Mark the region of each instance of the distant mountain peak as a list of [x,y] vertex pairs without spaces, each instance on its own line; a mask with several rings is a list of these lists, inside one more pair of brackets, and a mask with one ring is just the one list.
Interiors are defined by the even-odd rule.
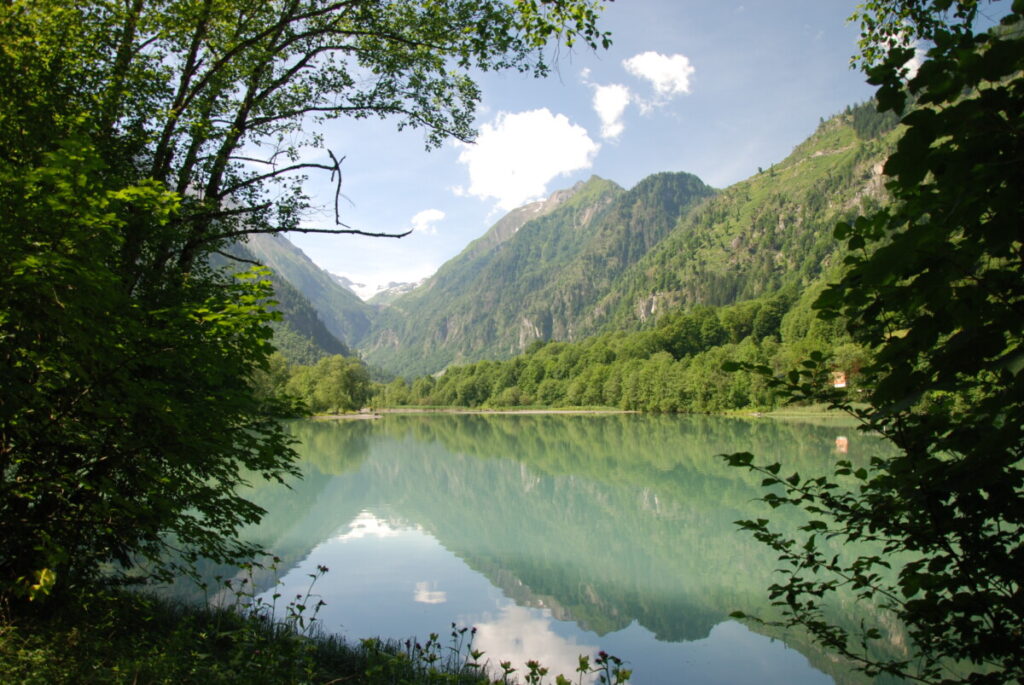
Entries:
[[379,286],[376,291],[367,301],[372,304],[377,305],[389,305],[395,298],[413,291],[424,283],[428,279],[424,278],[414,282],[399,282],[393,281],[389,282],[385,285]]
[[332,279],[339,285],[355,295],[365,302],[375,304],[386,304],[399,295],[410,292],[425,282],[425,278],[414,282],[400,281],[390,281],[385,284],[378,284],[357,282],[344,274],[329,272]]
[[363,289],[367,287],[366,284],[356,282],[344,275],[332,272],[328,272],[334,281],[343,287],[357,294],[358,295],[357,289]]
[[579,182],[568,188],[557,190],[545,199],[532,202],[512,210],[494,224],[479,238],[464,249],[463,255],[470,257],[485,253],[506,241],[518,232],[525,224],[551,213],[588,188],[598,192],[603,189],[614,188],[622,190],[613,182],[592,174],[588,180]]

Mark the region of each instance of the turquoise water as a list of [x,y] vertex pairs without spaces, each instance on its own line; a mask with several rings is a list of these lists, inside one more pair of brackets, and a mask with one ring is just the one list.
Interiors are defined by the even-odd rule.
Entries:
[[[256,578],[266,600],[279,591],[279,604],[307,589],[318,564],[330,568],[313,589],[326,603],[318,615],[324,628],[354,639],[371,636],[424,639],[433,631],[447,636],[451,623],[478,628],[475,645],[493,661],[538,659],[555,673],[573,674],[578,655],[603,650],[627,660],[637,684],[674,683],[798,683],[860,682],[844,666],[817,650],[802,636],[745,625],[728,617],[734,609],[773,618],[765,590],[776,566],[774,555],[734,526],[737,518],[784,517],[758,502],[760,478],[726,466],[715,454],[748,450],[767,460],[782,460],[803,474],[827,471],[838,456],[836,438],[846,438],[846,458],[865,459],[878,444],[844,424],[817,425],[708,417],[505,415],[389,415],[379,420],[296,422],[291,426],[301,445],[303,479],[288,487],[255,487],[250,496],[270,512],[261,526],[248,533],[282,558],[278,572]],[[854,624],[860,617],[844,613],[838,620]]]

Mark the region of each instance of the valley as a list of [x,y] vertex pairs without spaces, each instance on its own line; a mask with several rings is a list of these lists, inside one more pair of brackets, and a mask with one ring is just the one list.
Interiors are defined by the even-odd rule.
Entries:
[[[895,116],[876,113],[873,103],[863,103],[821,122],[817,131],[782,162],[728,188],[715,190],[688,173],[655,173],[628,190],[597,176],[509,213],[421,284],[383,293],[364,302],[281,236],[253,236],[246,248],[307,299],[331,333],[365,360],[380,381],[428,376],[483,361],[497,362],[537,351],[547,343],[572,343],[579,356],[594,348],[618,347],[609,357],[645,360],[662,350],[678,361],[726,344],[748,343],[759,349],[766,340],[798,346],[810,336],[829,350],[848,343],[837,326],[826,332],[811,319],[810,304],[825,282],[837,275],[844,249],[832,236],[834,225],[880,206],[886,200],[881,166],[896,140]],[[710,326],[701,340],[682,342],[680,330],[652,345],[650,336],[693,324]],[[582,402],[636,409],[637,403],[592,392]],[[489,398],[421,396],[415,402],[481,404]],[[570,393],[565,387],[544,397],[532,392],[526,404],[564,402]],[[558,381],[586,370],[573,360]],[[703,403],[693,409],[733,408]]]

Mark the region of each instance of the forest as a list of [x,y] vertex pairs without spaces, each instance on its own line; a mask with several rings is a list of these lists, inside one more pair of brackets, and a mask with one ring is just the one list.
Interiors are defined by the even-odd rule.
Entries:
[[[798,299],[782,293],[725,307],[701,307],[665,315],[650,329],[598,335],[577,343],[536,341],[524,353],[503,361],[485,361],[449,367],[442,375],[369,383],[369,371],[356,358],[326,357],[312,366],[288,365],[283,356],[274,357],[271,373],[260,386],[262,392],[291,394],[303,400],[313,412],[353,411],[363,407],[456,407],[485,409],[600,407],[653,412],[705,413],[735,410],[772,410],[781,400],[760,375],[744,371],[729,373],[722,368],[727,361],[770,366],[775,374],[790,370],[814,351],[830,356],[834,370],[844,372],[847,393],[856,398],[861,369],[871,357],[868,349],[855,343],[839,322],[818,321],[810,307],[821,288],[807,291]],[[353,371],[347,376],[339,375],[337,369],[346,364]]]

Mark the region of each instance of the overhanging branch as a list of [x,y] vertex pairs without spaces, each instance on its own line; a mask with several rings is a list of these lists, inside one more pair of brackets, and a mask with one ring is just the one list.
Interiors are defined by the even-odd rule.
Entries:
[[226,258],[239,262],[261,267],[266,265],[258,261],[244,258],[219,250],[214,250],[215,253],[220,255]]
[[412,229],[400,233],[374,232],[351,228],[341,223],[344,228],[329,229],[319,228],[289,228],[285,230],[273,228],[251,229],[245,229],[217,234],[205,237],[196,241],[196,244],[200,244],[255,234],[276,234],[284,232],[294,232],[311,234],[354,235],[381,238],[402,238],[412,233]]

